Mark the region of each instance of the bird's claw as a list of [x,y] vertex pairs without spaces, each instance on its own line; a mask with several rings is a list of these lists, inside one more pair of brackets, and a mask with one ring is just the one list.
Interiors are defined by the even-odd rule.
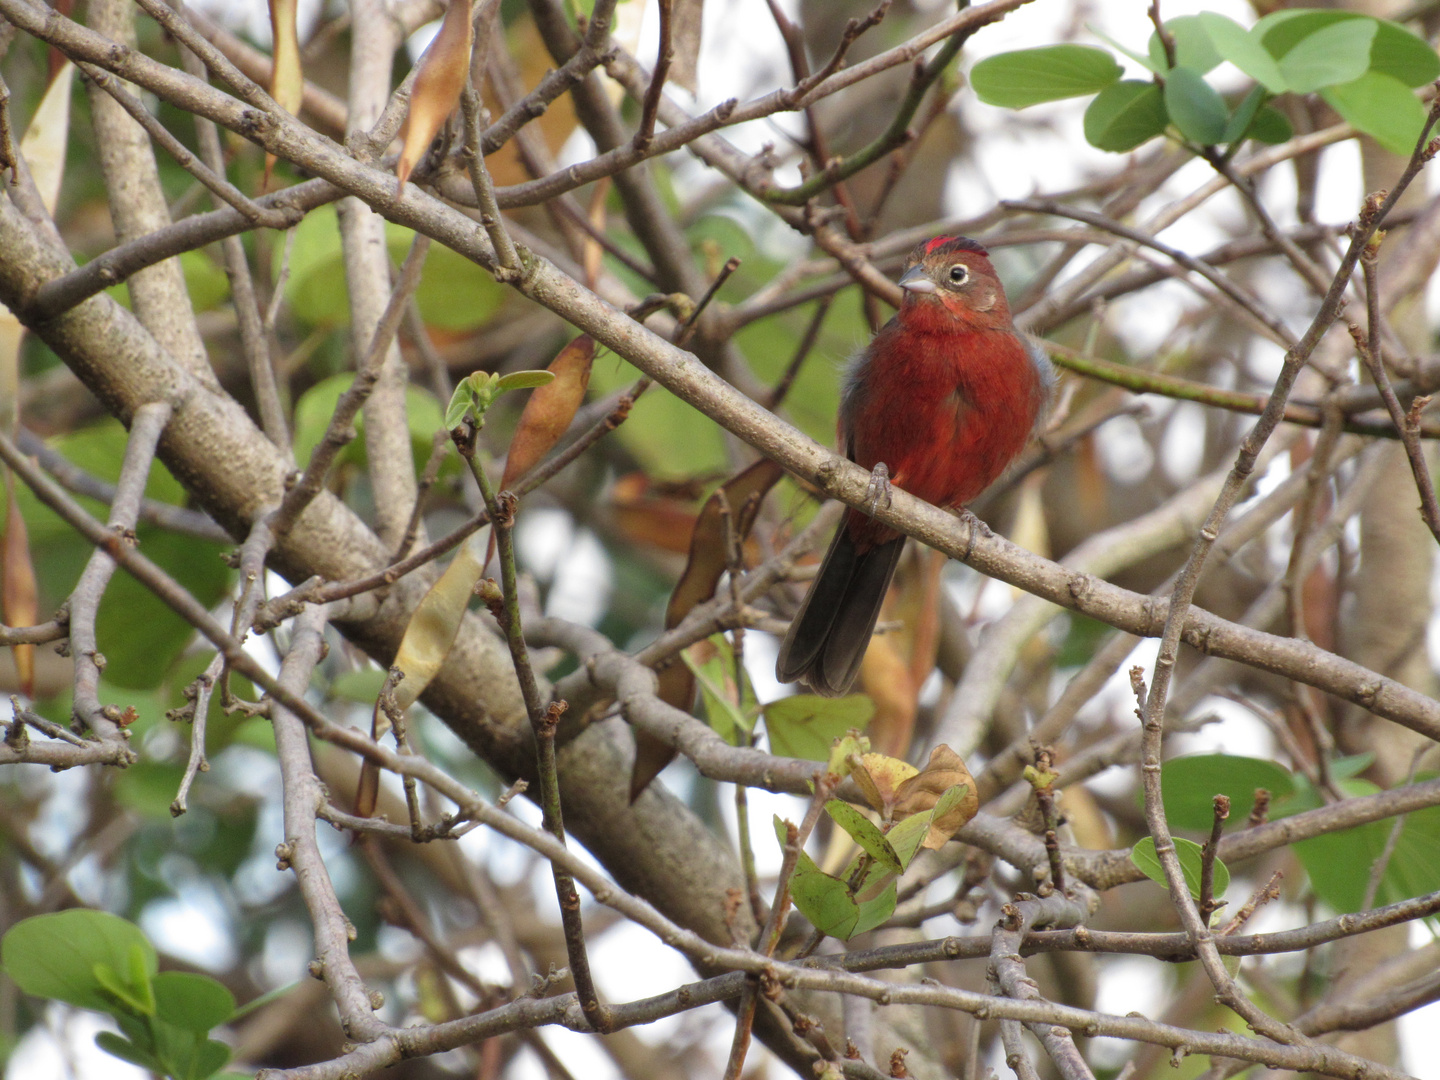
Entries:
[[986,539],[992,539],[994,534],[988,524],[973,513],[970,509],[962,507],[959,512],[960,520],[964,522]]
[[867,489],[867,509],[872,517],[882,505],[888,509],[892,502],[892,489],[888,468],[883,461],[874,466]]

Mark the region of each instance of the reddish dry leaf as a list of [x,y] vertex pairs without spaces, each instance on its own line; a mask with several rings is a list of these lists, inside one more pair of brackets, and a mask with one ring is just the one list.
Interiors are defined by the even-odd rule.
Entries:
[[[299,114],[303,97],[304,81],[297,27],[297,0],[268,0],[272,28],[273,50],[270,96],[284,109],[294,115]],[[276,157],[272,154],[266,153],[262,189],[268,190],[272,170]]]
[[509,447],[501,488],[506,489],[537,465],[556,444],[570,425],[583,401],[589,384],[595,351],[595,341],[588,335],[581,335],[565,346],[546,369],[556,376],[553,381],[532,391]]
[[[696,520],[692,534],[687,565],[667,605],[665,629],[675,628],[694,607],[710,598],[728,565],[727,533],[722,504],[728,505],[735,535],[743,541],[754,524],[760,501],[783,474],[781,467],[764,457],[713,492]],[[631,799],[632,803],[675,755],[674,748],[638,730],[636,734],[637,751],[631,779]],[[659,675],[659,696],[670,705],[688,712],[693,702],[695,689],[694,678],[688,667],[678,658]]]
[[642,496],[637,498],[627,498],[618,492],[619,483],[612,492],[612,508],[617,527],[627,539],[681,555],[688,554],[690,537],[695,523],[695,515],[689,504],[665,497]]
[[[583,402],[589,383],[595,351],[595,341],[588,335],[581,335],[565,346],[546,369],[556,376],[553,381],[532,391],[523,411],[508,451],[500,490],[508,489],[538,464],[553,448],[570,425]],[[484,565],[488,566],[497,542],[492,533]]]
[[[3,557],[0,561],[0,593],[4,624],[14,627],[36,625],[38,610],[38,587],[28,542],[28,535],[11,483],[7,481],[7,508],[3,547]],[[34,696],[34,645],[14,645],[14,656],[22,692],[28,697]]]
[[[916,547],[918,567],[909,580],[918,584],[919,595],[909,607],[907,626],[910,632],[909,659],[910,676],[918,694],[935,665],[938,650],[940,626],[940,604],[943,570],[948,559],[944,554],[927,547]],[[903,753],[909,749],[908,742],[899,749]]]
[[458,104],[469,75],[473,36],[470,0],[450,0],[441,26],[422,59],[420,69],[413,84],[409,111],[402,131],[403,145],[397,164],[397,191],[401,189],[436,135]]
[[709,599],[728,565],[726,528],[721,508],[722,500],[729,506],[735,534],[742,540],[747,537],[758,512],[759,502],[784,473],[781,467],[769,459],[762,458],[718,489],[707,501],[696,521],[692,534],[687,565],[667,605],[665,625],[667,629],[675,627],[698,604]]

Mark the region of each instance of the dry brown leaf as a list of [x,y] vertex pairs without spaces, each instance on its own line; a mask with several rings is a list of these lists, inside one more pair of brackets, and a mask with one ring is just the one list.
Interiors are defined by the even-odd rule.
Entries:
[[588,335],[581,335],[565,346],[546,369],[557,377],[550,383],[531,392],[510,444],[501,485],[502,490],[508,488],[543,459],[569,427],[586,395],[595,353],[595,341]]
[[[553,381],[532,391],[512,437],[499,490],[506,490],[538,464],[555,445],[570,425],[583,401],[589,384],[595,350],[594,340],[588,335],[581,335],[566,345],[546,369],[556,376]],[[483,566],[488,566],[497,542],[492,533]]]
[[945,744],[934,748],[924,769],[900,785],[895,804],[895,817],[899,819],[932,810],[945,792],[959,784],[967,787],[966,795],[952,811],[939,817],[932,822],[923,846],[937,850],[962,826],[978,813],[978,797],[974,780],[961,757]]
[[471,0],[450,0],[440,28],[423,57],[413,85],[409,110],[402,131],[402,149],[396,164],[397,190],[401,189],[442,126],[457,106],[469,75],[471,50],[473,46],[473,26],[471,18]]
[[[696,520],[691,535],[688,563],[667,605],[665,629],[676,627],[695,606],[710,598],[728,565],[727,536],[722,504],[729,506],[735,534],[743,541],[753,525],[761,499],[784,473],[781,467],[764,457],[713,492]],[[631,779],[632,803],[674,756],[674,748],[642,732],[636,731],[637,753]],[[687,712],[693,703],[695,684],[691,670],[678,658],[659,674],[659,696],[670,705]]]

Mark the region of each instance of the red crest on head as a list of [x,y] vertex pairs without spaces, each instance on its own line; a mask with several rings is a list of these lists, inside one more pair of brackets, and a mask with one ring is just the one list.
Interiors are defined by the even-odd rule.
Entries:
[[942,249],[948,247],[956,251],[964,250],[973,252],[983,255],[988,255],[987,250],[979,243],[967,237],[942,236],[931,239],[924,244],[924,253],[927,257]]

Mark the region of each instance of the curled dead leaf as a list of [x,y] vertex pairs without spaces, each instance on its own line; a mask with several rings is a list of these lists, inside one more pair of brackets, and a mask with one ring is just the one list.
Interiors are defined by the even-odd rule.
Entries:
[[978,812],[978,797],[974,780],[964,762],[949,746],[943,744],[934,748],[925,768],[899,786],[895,807],[896,819],[934,810],[949,790],[964,785],[965,794],[951,805],[946,800],[946,806],[933,820],[923,846],[936,850]]

